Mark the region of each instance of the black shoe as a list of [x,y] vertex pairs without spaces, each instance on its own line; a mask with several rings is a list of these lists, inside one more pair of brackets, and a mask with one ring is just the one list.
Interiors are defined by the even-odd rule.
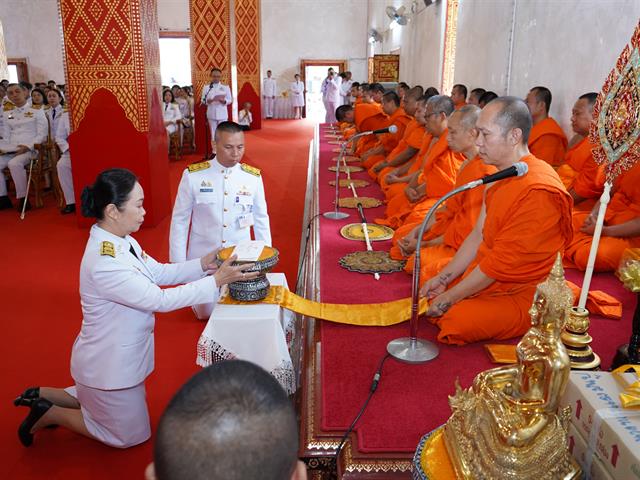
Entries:
[[18,203],[16,208],[18,212],[22,212],[23,208],[23,205],[26,201],[26,206],[25,211],[31,210],[31,205],[28,199],[22,198],[20,199],[18,199]]
[[44,398],[40,398],[31,405],[30,412],[18,428],[18,436],[20,441],[25,447],[29,447],[33,442],[33,433],[30,431],[37,422],[54,404]]
[[71,204],[66,205],[62,210],[61,208],[61,214],[63,215],[68,214],[75,213],[76,209],[75,207],[75,203]]
[[0,196],[0,210],[9,209],[13,207],[13,206],[8,196],[4,195],[6,196]]
[[40,396],[40,387],[28,387],[25,391],[15,398],[13,402],[15,406],[26,406],[30,407],[34,401],[36,401]]

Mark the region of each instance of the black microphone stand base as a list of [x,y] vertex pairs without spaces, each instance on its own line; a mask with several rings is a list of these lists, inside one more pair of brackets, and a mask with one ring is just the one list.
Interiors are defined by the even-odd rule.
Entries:
[[330,211],[332,212],[326,212],[322,215],[326,218],[336,220],[344,219],[349,217],[349,214],[344,212],[334,211]]
[[424,363],[434,359],[439,355],[439,349],[434,343],[416,338],[404,337],[390,341],[387,346],[387,352],[396,359],[407,363],[416,364]]

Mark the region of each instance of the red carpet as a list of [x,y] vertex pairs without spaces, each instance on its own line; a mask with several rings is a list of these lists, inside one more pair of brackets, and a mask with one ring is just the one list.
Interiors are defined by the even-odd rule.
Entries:
[[[69,369],[70,348],[82,322],[78,291],[78,271],[88,232],[77,227],[75,218],[60,215],[49,197],[44,209],[30,211],[22,223],[14,211],[0,211],[0,263],[1,267],[0,292],[4,345],[0,376],[0,446],[3,460],[0,464],[0,478],[5,479],[142,479],[144,469],[151,458],[151,442],[126,450],[113,449],[60,428],[37,433],[33,446],[27,449],[18,442],[16,430],[28,410],[12,407],[12,399],[27,386],[40,385],[65,387],[72,384]],[[312,125],[306,122],[292,121],[268,121],[262,130],[246,134],[247,155],[244,161],[262,169],[270,216],[274,246],[280,250],[280,262],[275,271],[285,272],[290,285],[295,284],[304,205],[309,141],[312,137]],[[205,324],[195,320],[189,308],[172,313],[156,315],[156,369],[146,383],[152,426],[154,430],[159,416],[172,395],[199,368],[195,365],[196,343]],[[135,236],[149,253],[159,260],[167,261],[170,217],[166,217],[156,228],[142,228]],[[192,156],[170,165],[172,199],[184,166],[199,158]]]
[[[386,362],[380,384],[357,428],[359,450],[363,452],[413,452],[421,436],[445,422],[451,413],[447,399],[454,391],[454,381],[459,378],[462,386],[469,386],[477,373],[496,366],[489,361],[481,343],[459,347],[438,344],[441,353],[434,361],[421,365],[407,365],[391,359]],[[382,328],[344,326],[324,322],[321,329],[322,415],[322,430],[344,431],[352,421],[368,394],[372,378],[390,340],[408,335],[408,323]],[[370,275],[348,272],[338,265],[339,259],[347,253],[366,249],[364,244],[343,239],[338,232],[347,223],[359,222],[357,210],[345,209],[351,216],[344,220],[337,221],[321,218],[320,247],[322,266],[320,281],[322,301],[336,303],[370,303],[387,301],[410,296],[410,277],[403,272],[385,275],[378,282]],[[617,321],[592,316],[591,334],[595,351],[601,356],[603,370],[608,368],[618,345],[628,342],[635,303],[634,295],[626,291],[612,274],[594,276],[593,288],[606,291],[623,301],[623,320]],[[327,184],[336,174],[327,170],[336,154],[331,151],[335,146],[322,141],[320,149],[319,183],[320,211],[333,210],[334,188]],[[423,320],[420,325],[420,337],[436,342],[437,328]],[[377,184],[358,190],[358,195],[384,198]],[[364,210],[368,220],[383,216],[384,207]],[[567,271],[567,278],[580,285],[582,280],[581,272]],[[373,242],[373,249],[388,251],[391,242]],[[372,180],[364,171],[352,174],[353,178]],[[341,196],[352,196],[347,188],[341,190]]]

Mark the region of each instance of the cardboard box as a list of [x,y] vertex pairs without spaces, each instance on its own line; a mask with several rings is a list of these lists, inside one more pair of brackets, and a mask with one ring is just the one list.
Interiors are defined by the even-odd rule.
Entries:
[[569,450],[580,466],[584,474],[584,478],[592,480],[615,480],[607,471],[599,457],[594,452],[589,450],[587,442],[572,423],[569,428],[569,439],[568,437]]
[[[561,406],[570,405],[572,409],[572,423],[587,443],[587,448],[595,452],[612,478],[623,480],[640,479],[640,409],[623,409],[620,405],[619,393],[625,388],[608,372],[586,372],[572,371],[565,393],[561,401]],[[629,384],[636,380],[635,373],[624,374],[625,379]]]

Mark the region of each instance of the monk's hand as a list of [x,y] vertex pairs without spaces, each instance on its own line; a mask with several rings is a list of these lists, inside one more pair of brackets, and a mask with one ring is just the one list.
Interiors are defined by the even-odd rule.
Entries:
[[450,292],[445,292],[433,299],[430,303],[426,315],[432,317],[438,317],[444,315],[451,307],[454,303],[452,298]]
[[387,184],[392,184],[397,183],[399,178],[396,174],[390,173],[385,177],[386,179]]
[[581,232],[588,235],[593,235],[593,234],[595,230],[596,221],[596,217],[592,214],[590,214],[590,215],[586,217],[580,229]]
[[373,171],[376,173],[378,173],[389,165],[386,164],[386,162],[382,162],[374,166]]
[[439,296],[444,293],[449,282],[451,274],[442,273],[428,280],[423,286],[420,291],[420,294],[430,300]]
[[418,201],[421,197],[421,196],[415,189],[411,187],[407,187],[406,194],[406,195],[410,202],[414,203]]
[[404,256],[408,256],[414,253],[416,249],[417,243],[417,231],[414,230],[409,234],[404,237],[398,242],[398,246],[399,246]]

